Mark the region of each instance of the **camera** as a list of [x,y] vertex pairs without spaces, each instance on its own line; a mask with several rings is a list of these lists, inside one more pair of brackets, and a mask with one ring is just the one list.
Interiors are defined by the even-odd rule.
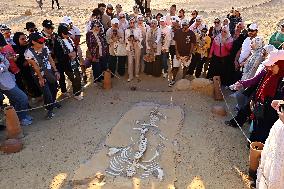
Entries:
[[117,35],[117,30],[115,29],[112,30],[113,35]]
[[284,111],[284,102],[283,102],[279,104],[279,112],[283,113]]

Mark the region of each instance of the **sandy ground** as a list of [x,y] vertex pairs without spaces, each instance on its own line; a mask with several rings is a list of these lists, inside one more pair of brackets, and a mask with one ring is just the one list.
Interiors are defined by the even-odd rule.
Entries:
[[[182,107],[185,114],[184,124],[179,135],[179,142],[181,146],[180,162],[177,166],[177,188],[190,188],[229,189],[234,188],[239,189],[246,188],[244,177],[248,167],[248,151],[246,147],[246,140],[238,129],[224,127],[223,121],[228,118],[214,116],[210,111],[212,105],[219,104],[224,105],[224,102],[216,102],[211,98],[191,91],[181,92],[169,92],[166,80],[142,75],[141,81],[125,82],[126,78],[114,78],[112,90],[106,91],[91,85],[85,89],[85,100],[78,102],[72,99],[62,102],[62,109],[56,111],[56,116],[53,120],[47,121],[43,120],[44,110],[38,110],[30,113],[36,118],[32,126],[23,128],[26,136],[23,140],[26,147],[19,153],[8,155],[0,155],[0,189],[33,189],[56,188],[52,183],[61,183],[69,180],[72,173],[88,160],[98,151],[100,146],[105,140],[108,133],[119,121],[126,112],[139,102],[152,102],[167,105],[171,103]],[[260,34],[266,38],[274,31],[279,20],[284,18],[283,5],[282,0],[263,1],[259,0],[248,2],[243,0],[239,1],[228,1],[223,5],[221,0],[217,0],[214,4],[210,1],[203,0],[200,4],[195,1],[187,4],[185,0],[167,1],[163,4],[152,1],[155,9],[160,10],[167,8],[167,4],[176,3],[179,8],[183,7],[189,11],[196,7],[200,9],[202,15],[208,20],[212,21],[215,16],[225,15],[230,6],[242,7],[241,12],[244,18],[256,21],[260,26]],[[25,22],[34,20],[39,26],[44,18],[52,19],[57,24],[65,14],[71,15],[75,23],[83,31],[91,9],[96,6],[97,0],[89,1],[78,0],[62,1],[63,10],[51,10],[51,2],[46,0],[43,11],[39,10],[33,1],[27,0],[24,7],[21,0],[1,1],[0,14],[0,22],[9,24],[13,30],[23,30]],[[132,5],[129,1],[123,0],[118,2],[125,5],[125,10],[130,10]],[[28,8],[33,12],[32,16],[23,15]],[[137,86],[137,91],[131,91],[130,86]],[[3,131],[0,135],[0,140],[4,139]],[[232,106],[233,100],[228,97]],[[229,95],[228,91],[224,92]]]

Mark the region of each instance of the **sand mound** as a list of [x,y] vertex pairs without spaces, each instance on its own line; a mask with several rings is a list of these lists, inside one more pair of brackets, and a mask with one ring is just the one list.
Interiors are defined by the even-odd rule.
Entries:
[[184,91],[189,89],[190,87],[190,81],[186,79],[182,79],[178,81],[177,81],[175,85],[174,84],[174,89],[178,91]]
[[224,106],[214,106],[211,108],[211,112],[214,114],[221,116],[226,116],[227,114],[226,110]]
[[213,96],[214,92],[214,89],[213,82],[207,79],[201,78],[197,78],[193,80],[192,79],[190,89],[201,93],[209,96]]

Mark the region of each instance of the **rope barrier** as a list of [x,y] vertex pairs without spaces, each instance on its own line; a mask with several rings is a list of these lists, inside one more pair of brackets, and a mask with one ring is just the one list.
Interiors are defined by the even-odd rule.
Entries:
[[[56,104],[64,101],[77,95],[77,94],[82,92],[82,89],[74,94],[66,97],[60,100],[56,100],[55,102],[51,103],[36,107],[28,109],[16,111],[17,113],[30,111],[39,109],[44,108],[51,105],[55,105]],[[251,143],[250,139],[247,137],[245,133],[241,127],[238,123],[229,107],[227,100],[221,88],[221,84],[220,86],[220,90],[223,97],[224,101],[229,113],[232,117],[234,121],[235,121],[237,125],[248,142]],[[144,91],[157,92],[174,92],[172,91],[165,91],[151,90],[147,89]],[[122,78],[121,78],[112,72],[110,71],[113,76],[120,80],[122,80]],[[105,70],[101,75],[94,79],[94,82],[98,80],[102,75],[103,77]]]
[[[173,90],[155,90],[147,89],[139,88],[143,90],[143,91],[152,92],[165,92],[170,93],[168,92],[173,92]],[[123,79],[117,75],[110,71],[113,76],[120,80],[122,80],[123,83],[128,83],[130,82],[123,81]],[[135,87],[134,85],[133,87]]]
[[[44,108],[48,106],[54,105],[58,103],[66,100],[73,97],[82,92],[83,92],[83,90],[79,90],[81,91],[78,91],[74,94],[66,97],[60,100],[56,100],[55,102],[51,103],[36,107],[28,109],[16,111],[16,113],[25,112],[34,110]],[[101,75],[94,79],[94,81],[98,80],[102,75],[103,77],[104,71]]]
[[251,141],[247,136],[239,124],[235,118],[235,117],[231,110],[230,109],[230,108],[223,92],[221,88],[221,86],[220,84],[220,88],[219,88],[223,97],[224,101],[229,113],[231,116],[233,120],[234,120],[238,127],[241,131],[243,135],[250,144],[252,143]]

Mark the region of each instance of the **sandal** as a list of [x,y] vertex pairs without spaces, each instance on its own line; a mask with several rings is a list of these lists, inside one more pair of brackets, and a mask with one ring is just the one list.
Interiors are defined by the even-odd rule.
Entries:
[[235,128],[239,127],[238,126],[237,123],[233,120],[228,120],[230,121],[225,121],[225,125]]

